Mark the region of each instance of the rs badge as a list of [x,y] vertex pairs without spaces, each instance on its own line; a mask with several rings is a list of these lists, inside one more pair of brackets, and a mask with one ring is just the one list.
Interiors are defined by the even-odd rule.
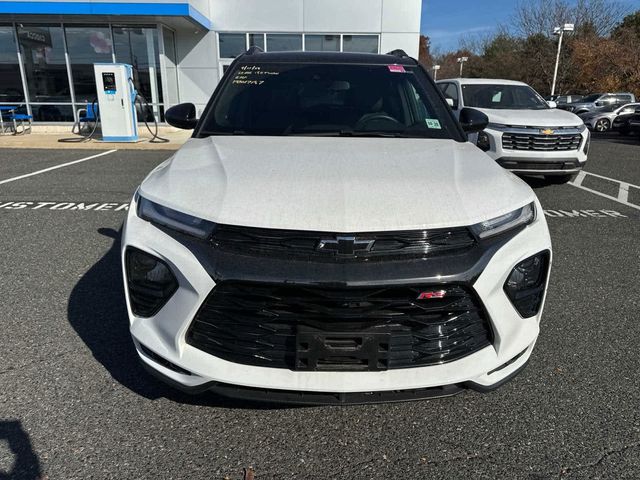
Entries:
[[439,290],[437,291],[429,291],[421,292],[417,299],[418,300],[439,299],[443,298],[447,295],[445,290]]

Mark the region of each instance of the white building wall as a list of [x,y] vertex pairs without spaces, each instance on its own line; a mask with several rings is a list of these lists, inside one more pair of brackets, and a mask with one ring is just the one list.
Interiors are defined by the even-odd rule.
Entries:
[[221,31],[234,31],[245,32],[249,31],[260,32],[303,32],[303,13],[305,0],[209,0],[209,15],[212,20],[214,30]]
[[377,33],[381,32],[382,14],[382,0],[303,0],[304,12],[304,27],[307,32],[371,33]]
[[188,101],[195,103],[199,113],[203,109],[219,80],[220,75],[216,32],[264,32],[374,34],[380,35],[380,52],[386,52],[396,49],[403,49],[411,56],[417,58],[419,51],[419,32],[422,0],[191,0],[192,4],[212,20],[213,32],[176,31],[176,46],[178,61],[178,75],[181,102]]

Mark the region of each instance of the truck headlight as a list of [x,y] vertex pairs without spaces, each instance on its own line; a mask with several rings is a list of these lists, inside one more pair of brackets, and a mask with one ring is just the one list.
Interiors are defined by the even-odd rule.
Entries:
[[141,196],[138,196],[137,215],[142,219],[161,226],[203,239],[207,239],[212,235],[215,228],[215,223],[171,209],[151,201]]
[[477,224],[470,227],[478,238],[482,239],[494,236],[516,228],[522,226],[528,225],[534,221],[536,214],[535,203],[532,203],[506,214]]

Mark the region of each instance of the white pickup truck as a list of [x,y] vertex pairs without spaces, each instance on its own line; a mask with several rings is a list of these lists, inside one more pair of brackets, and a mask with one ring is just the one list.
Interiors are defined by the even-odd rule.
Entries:
[[541,175],[553,182],[563,183],[568,181],[586,165],[590,141],[590,135],[582,120],[575,114],[555,108],[554,103],[545,101],[533,88],[522,82],[492,79],[460,79],[439,80],[438,85],[456,115],[465,107],[475,108],[485,113],[489,119],[489,126],[477,135],[476,145],[503,167],[521,175]]

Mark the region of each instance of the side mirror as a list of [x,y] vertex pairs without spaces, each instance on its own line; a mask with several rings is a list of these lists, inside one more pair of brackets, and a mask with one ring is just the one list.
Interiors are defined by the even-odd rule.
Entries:
[[547,101],[548,106],[553,109],[558,107],[558,105],[556,101]]
[[459,122],[466,133],[475,133],[483,130],[489,125],[489,119],[485,114],[478,110],[464,107],[460,112]]
[[165,120],[168,124],[177,128],[189,130],[193,129],[196,127],[198,120],[196,117],[196,108],[194,104],[190,103],[183,103],[173,106],[165,111]]

